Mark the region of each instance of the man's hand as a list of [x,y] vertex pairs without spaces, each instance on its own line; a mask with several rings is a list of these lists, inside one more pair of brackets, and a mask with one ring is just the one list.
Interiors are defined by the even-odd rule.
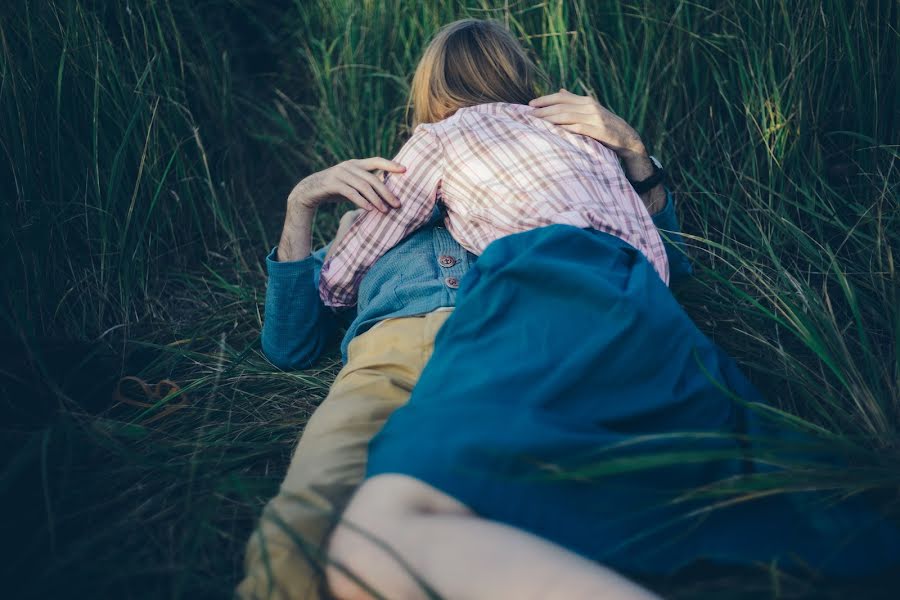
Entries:
[[324,202],[333,202],[345,199],[350,201],[365,211],[375,209],[385,213],[391,208],[399,207],[400,203],[374,172],[379,169],[395,173],[403,173],[406,167],[378,156],[364,159],[345,161],[327,169],[311,174],[297,184],[288,199],[289,203],[304,209],[314,208]]
[[[561,88],[559,92],[534,99],[528,104],[534,108],[533,115],[560,126],[570,132],[591,137],[614,151],[621,161],[627,177],[634,182],[645,179],[653,174],[654,169],[640,136],[627,122],[603,106],[590,96],[579,96]],[[665,197],[661,184],[641,196],[650,213],[655,214],[665,206]]]
[[638,134],[630,125],[589,96],[580,96],[563,89],[556,93],[540,97],[530,101],[529,105],[536,109],[531,114],[558,125],[571,132],[591,137],[609,147],[623,160],[629,157],[645,154],[646,150]]
[[392,208],[400,207],[400,203],[374,172],[379,169],[394,173],[403,173],[406,167],[382,157],[371,157],[363,159],[345,161],[327,169],[312,174],[300,181],[289,194],[285,222],[278,248],[278,261],[300,260],[310,255],[312,224],[317,207],[322,203],[349,200],[362,210],[376,210],[385,213]]

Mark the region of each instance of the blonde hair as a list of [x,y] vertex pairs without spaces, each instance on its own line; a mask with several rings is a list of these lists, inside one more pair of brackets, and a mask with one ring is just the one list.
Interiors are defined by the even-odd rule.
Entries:
[[460,108],[494,102],[504,102],[526,104],[539,94],[540,85],[546,84],[547,78],[532,61],[523,47],[510,31],[501,23],[491,20],[463,19],[451,23],[441,28],[426,48],[418,64],[412,82],[408,107],[413,111],[412,128],[421,123],[434,123],[450,116]]

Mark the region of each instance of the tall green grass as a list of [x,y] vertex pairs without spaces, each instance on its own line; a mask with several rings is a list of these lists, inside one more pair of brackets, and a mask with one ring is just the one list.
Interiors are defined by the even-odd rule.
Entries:
[[[404,138],[408,81],[430,33],[461,15],[502,19],[526,43],[556,86],[591,94],[633,124],[669,168],[698,274],[678,295],[700,326],[735,356],[778,408],[822,437],[853,469],[807,469],[792,483],[848,495],[871,489],[895,498],[900,480],[900,290],[896,262],[900,251],[899,160],[900,8],[895,2],[678,1],[404,2],[397,0],[309,2],[238,0],[107,3],[78,0],[37,3],[20,1],[0,7],[0,226],[2,370],[5,460],[0,475],[14,558],[3,567],[18,596],[222,596],[239,577],[242,546],[260,506],[275,489],[301,425],[326,391],[338,359],[333,353],[317,370],[281,374],[267,364],[256,346],[264,287],[263,256],[276,239],[285,195],[303,174],[347,158],[396,152]],[[841,594],[830,584],[786,579],[773,584],[763,574],[667,586],[675,597]],[[115,383],[123,375],[176,380],[182,391],[140,408],[111,401]],[[334,229],[335,212],[323,211],[316,234],[323,242]],[[186,407],[149,421],[179,402]]]
[[[12,597],[227,596],[240,569],[241,547],[262,498],[270,494],[300,426],[327,387],[331,359],[316,373],[274,374],[255,349],[264,281],[261,260],[276,231],[285,192],[307,168],[271,169],[273,149],[248,112],[274,104],[273,78],[279,71],[290,23],[281,21],[290,3],[221,2],[204,5],[168,1],[119,3],[93,2],[5,3],[0,10],[0,176],[3,279],[0,305],[2,345],[3,447],[4,565]],[[183,392],[160,399],[145,398],[135,386],[124,385],[123,394],[156,406],[143,409],[113,402],[116,381],[125,375],[177,381]],[[167,405],[182,404],[188,407],[154,422]]]

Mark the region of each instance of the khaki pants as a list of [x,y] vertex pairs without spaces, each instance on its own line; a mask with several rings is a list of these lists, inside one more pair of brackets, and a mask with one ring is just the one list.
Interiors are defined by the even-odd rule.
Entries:
[[348,361],[337,377],[328,395],[309,420],[292,457],[288,471],[279,492],[265,507],[257,528],[248,543],[245,561],[245,578],[237,589],[238,596],[247,599],[320,599],[320,573],[324,564],[321,553],[333,524],[364,477],[369,442],[393,411],[407,402],[412,390],[432,352],[436,333],[450,314],[450,310],[439,310],[423,316],[398,318],[384,321],[353,340],[348,347]]

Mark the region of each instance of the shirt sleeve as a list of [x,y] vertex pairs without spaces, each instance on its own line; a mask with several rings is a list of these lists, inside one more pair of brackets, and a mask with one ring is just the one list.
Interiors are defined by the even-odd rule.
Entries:
[[322,266],[318,292],[325,305],[335,307],[355,305],[361,279],[376,261],[404,238],[428,221],[434,208],[443,172],[443,154],[440,142],[432,132],[419,127],[393,160],[406,167],[404,173],[386,173],[383,177],[385,185],[401,203],[399,208],[390,209],[386,214],[373,209],[359,216],[335,247],[332,255]]
[[666,193],[666,203],[663,209],[651,217],[659,230],[668,259],[670,272],[670,285],[675,285],[689,278],[694,271],[686,253],[685,244],[681,232],[680,224],[675,209],[675,201],[674,196],[667,188]]
[[327,247],[299,261],[279,262],[275,248],[266,259],[268,278],[266,290],[265,310],[261,338],[263,352],[274,365],[282,369],[300,369],[309,367],[317,360],[336,330],[336,315],[324,308],[317,293],[317,284],[320,269]]

